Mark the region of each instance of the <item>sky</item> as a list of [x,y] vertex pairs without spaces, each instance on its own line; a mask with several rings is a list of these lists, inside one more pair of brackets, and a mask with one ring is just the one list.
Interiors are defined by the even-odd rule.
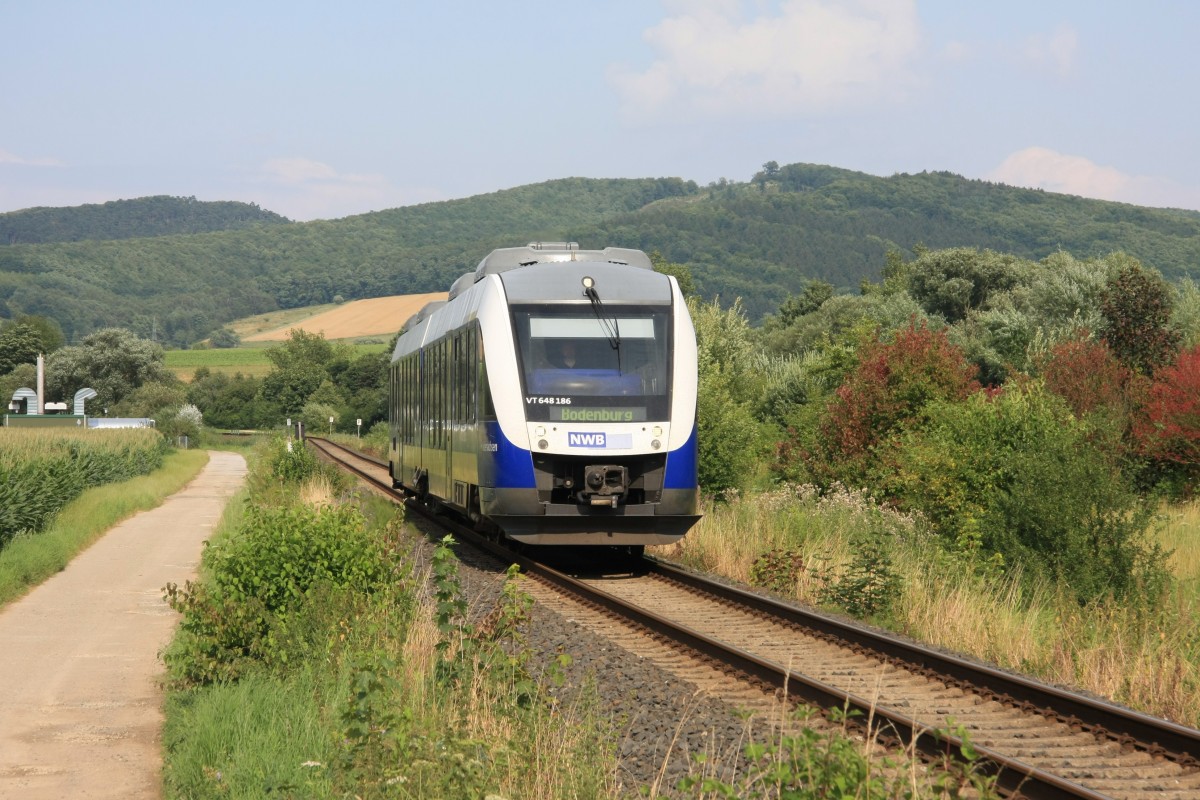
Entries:
[[112,0],[0,0],[0,212],[162,195],[251,202],[294,220],[331,219],[407,205],[465,197],[564,177],[682,177],[704,185],[723,178],[745,182],[767,162],[825,164],[880,176],[943,169],[968,177],[1149,206],[1200,209],[1200,47],[1200,4],[1189,0],[1010,0],[986,3],[945,0],[396,0],[381,2]]

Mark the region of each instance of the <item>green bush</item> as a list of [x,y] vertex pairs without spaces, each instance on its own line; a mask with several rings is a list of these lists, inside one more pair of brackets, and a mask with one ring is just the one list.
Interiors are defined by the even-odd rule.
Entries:
[[280,640],[293,637],[291,629],[314,597],[340,591],[373,593],[395,578],[383,537],[369,528],[361,512],[350,506],[320,508],[248,506],[244,520],[235,533],[205,553],[208,578],[203,583],[169,584],[166,590],[170,605],[182,613],[181,632],[166,658],[174,678],[183,684],[237,678],[254,662],[272,663],[286,659],[286,649],[279,649]]
[[298,483],[314,475],[318,470],[320,465],[314,453],[300,441],[280,438],[271,442],[268,453],[271,475],[286,482]]
[[1136,496],[1128,480],[1093,437],[1093,431],[1073,417],[1064,401],[1036,385],[1011,389],[992,399],[980,393],[963,402],[936,402],[926,408],[928,424],[901,437],[893,454],[896,470],[888,481],[888,492],[907,508],[924,513],[938,532],[964,551],[978,550],[981,556],[999,555],[1008,564],[1022,563],[1027,576],[1044,574],[1064,582],[1082,601],[1111,593],[1122,597],[1141,584],[1162,580],[1164,555],[1145,538],[1151,512]]
[[825,583],[820,592],[820,601],[842,608],[855,617],[864,618],[887,613],[900,598],[902,586],[900,577],[894,569],[888,552],[881,542],[870,538],[861,538],[855,544],[855,554],[846,572],[835,579]]
[[763,427],[753,414],[752,405],[760,395],[761,383],[751,364],[753,349],[748,323],[739,302],[729,309],[722,309],[718,303],[705,304],[692,300],[689,305],[696,332],[698,353],[698,396],[697,413],[698,475],[700,486],[707,491],[717,493],[729,489],[746,487],[757,471],[766,449]]

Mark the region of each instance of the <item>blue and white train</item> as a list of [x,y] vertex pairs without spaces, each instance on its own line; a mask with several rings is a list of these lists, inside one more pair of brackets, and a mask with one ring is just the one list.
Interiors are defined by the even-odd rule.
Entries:
[[628,249],[581,250],[576,243],[533,243],[528,246],[495,250],[453,284],[447,301],[429,304],[405,324],[392,358],[390,381],[390,469],[394,485],[430,504],[448,506],[471,519],[477,528],[529,544],[613,545],[635,549],[647,544],[668,544],[681,538],[698,520],[696,413],[697,349],[691,319],[675,278],[654,271],[645,252]]

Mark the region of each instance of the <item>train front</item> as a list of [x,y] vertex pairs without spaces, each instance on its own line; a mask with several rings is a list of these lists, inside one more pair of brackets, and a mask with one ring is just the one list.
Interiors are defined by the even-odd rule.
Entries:
[[512,538],[526,543],[636,546],[673,543],[698,521],[696,416],[697,356],[694,329],[676,281],[645,266],[595,261],[530,264],[501,274],[516,364],[517,381],[491,380],[499,431],[495,430],[498,469],[510,472],[496,477],[495,492],[483,491],[483,511]]

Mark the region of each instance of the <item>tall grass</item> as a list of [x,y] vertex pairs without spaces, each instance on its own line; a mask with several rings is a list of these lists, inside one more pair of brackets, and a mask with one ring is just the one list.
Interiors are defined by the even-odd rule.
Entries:
[[[353,797],[451,798],[489,794],[531,798],[609,798],[612,758],[589,704],[556,704],[537,694],[520,664],[523,649],[513,630],[481,630],[466,621],[486,617],[493,608],[468,609],[451,620],[444,605],[428,594],[429,572],[414,575],[407,551],[416,542],[400,532],[392,507],[375,497],[357,498],[318,469],[281,491],[278,475],[268,474],[277,459],[257,458],[245,499],[230,506],[299,503],[314,508],[359,501],[363,520],[388,544],[380,550],[395,578],[372,590],[300,584],[295,603],[272,611],[269,630],[239,659],[257,660],[232,680],[175,682],[167,706],[165,783],[168,797],[258,797],[268,793],[318,798]],[[187,613],[208,628],[239,628],[249,615],[261,614],[261,598],[226,595],[213,604],[192,603]],[[211,567],[231,567],[210,554],[236,549],[238,539],[266,519],[244,512],[224,518],[201,573],[210,586],[219,586]],[[166,655],[170,665],[211,657],[193,634],[177,638]],[[309,565],[290,559],[289,574],[305,573]],[[298,553],[281,531],[280,549]]]
[[0,552],[0,606],[6,604],[65,567],[76,554],[86,548],[116,523],[140,511],[156,507],[167,497],[180,489],[199,473],[209,459],[206,450],[176,451],[165,458],[162,468],[151,474],[88,490],[62,509],[48,528],[40,532],[16,536]]
[[[537,665],[520,632],[530,603],[512,572],[498,601],[470,607],[457,577],[457,563],[445,539],[435,550],[430,563],[418,569],[409,549],[417,541],[399,529],[390,506],[374,496],[359,498],[362,519],[389,544],[379,552],[392,561],[392,579],[372,590],[297,585],[296,603],[277,608],[266,634],[233,657],[258,661],[230,680],[185,679],[174,684],[167,705],[165,784],[168,797],[441,798],[495,796],[543,800],[629,796],[616,778],[615,751],[621,741],[607,712],[589,689],[591,678],[566,693],[544,691],[566,679],[559,662]],[[746,782],[718,785],[706,764],[694,766],[698,781],[678,790],[689,796],[778,796],[781,782],[807,781],[814,768],[838,782],[895,768],[836,731],[813,739],[753,744],[757,766]],[[294,502],[318,509],[353,500],[345,485],[314,468],[301,482],[279,486],[278,459],[257,457],[244,497],[229,505],[200,573],[211,586],[222,585],[216,572],[231,566],[219,557],[262,520],[246,507]],[[231,604],[232,594],[213,604],[191,603],[180,632],[187,633],[190,612],[203,613],[206,627],[241,626],[272,593]],[[172,643],[166,662],[228,657],[230,652],[196,647],[198,628]],[[312,572],[281,530],[277,548],[294,575]],[[872,797],[941,797],[905,782],[891,782],[892,791]],[[649,797],[680,795],[660,781],[640,790]]]
[[704,520],[679,543],[657,552],[696,567],[773,588],[803,602],[846,610],[845,588],[863,588],[862,572],[852,576],[852,568],[867,542],[882,548],[882,561],[873,567],[880,576],[896,578],[892,601],[871,616],[873,621],[926,642],[953,649],[1057,683],[1070,684],[1153,714],[1195,726],[1200,722],[1200,508],[1193,506],[1169,510],[1157,535],[1165,546],[1176,549],[1170,563],[1176,580],[1160,595],[1123,602],[1101,601],[1081,606],[1066,588],[1023,579],[1016,569],[1004,574],[978,567],[943,549],[939,540],[926,533],[920,520],[884,509],[863,495],[845,491],[822,498],[809,487],[788,487],[765,494],[706,505]]
[[148,429],[118,430],[94,430],[81,428],[21,429],[0,428],[0,549],[15,536],[40,532],[62,507],[91,487],[123,480],[158,469],[168,449],[166,442],[156,431]]

